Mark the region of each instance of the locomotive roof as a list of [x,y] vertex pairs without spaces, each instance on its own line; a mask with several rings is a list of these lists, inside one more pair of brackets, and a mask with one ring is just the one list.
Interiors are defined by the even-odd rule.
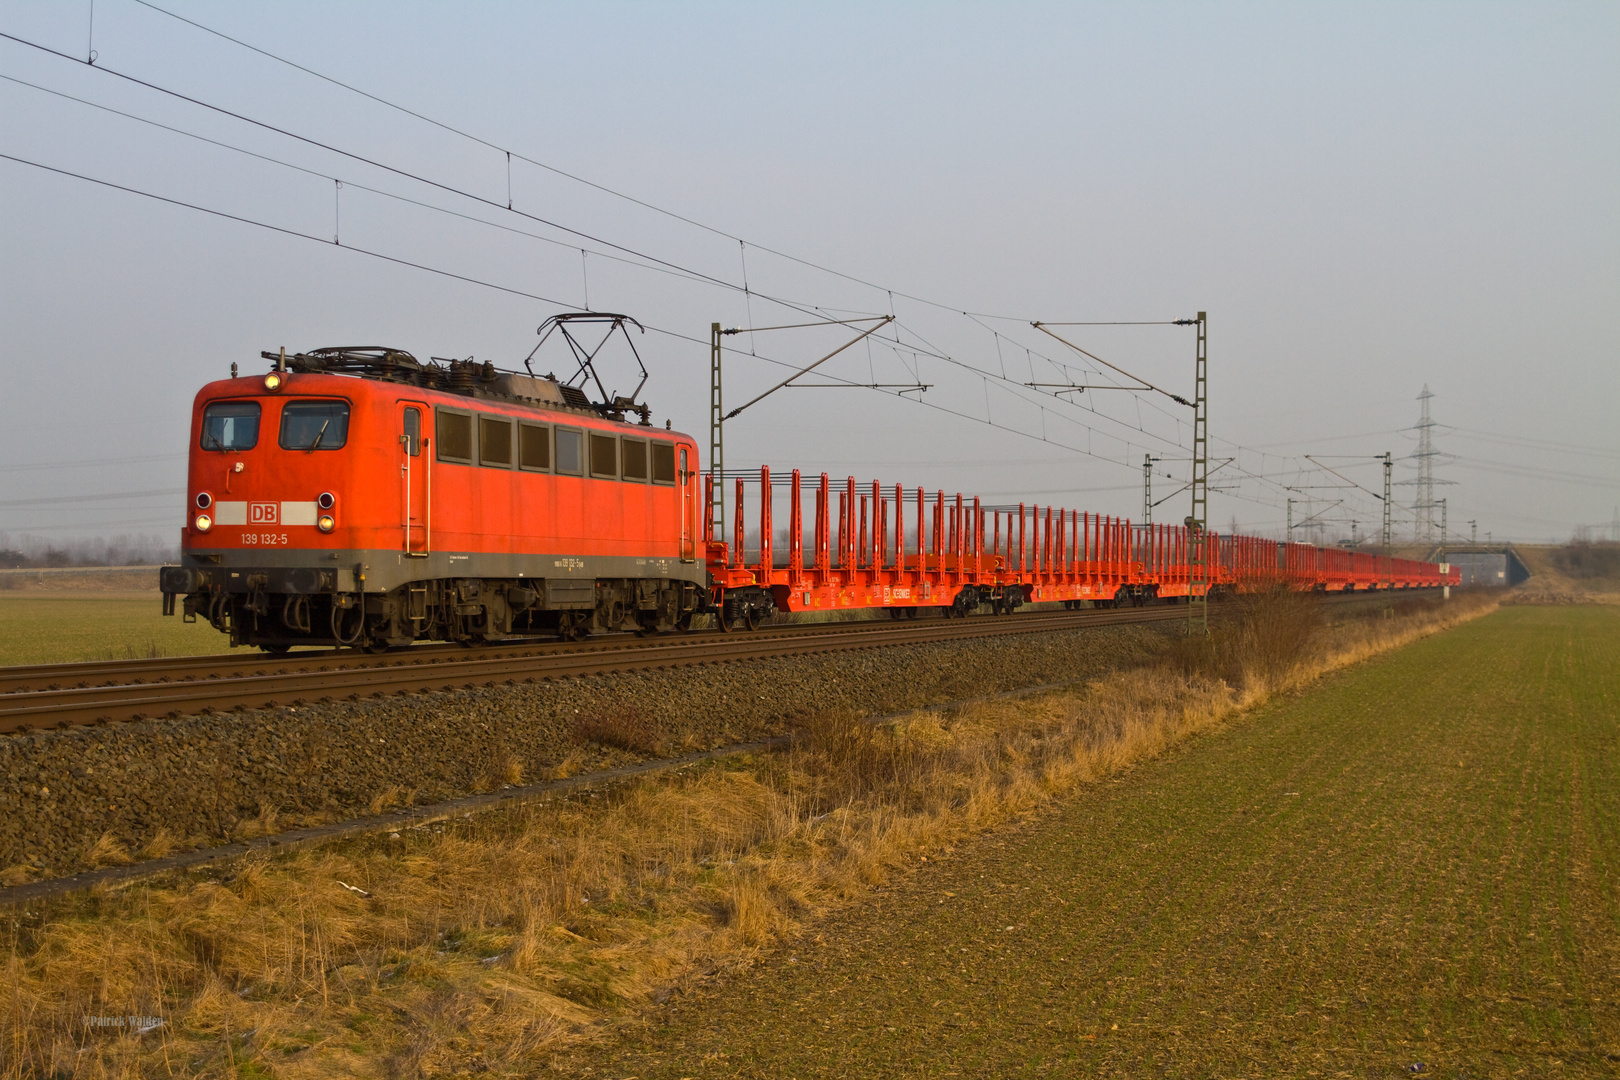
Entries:
[[272,370],[354,376],[362,379],[412,386],[470,397],[505,401],[553,410],[570,411],[623,422],[626,412],[638,413],[642,427],[650,424],[648,406],[621,397],[609,402],[592,402],[583,389],[561,382],[552,373],[542,377],[496,369],[492,363],[434,357],[424,364],[406,350],[380,346],[324,347],[294,354],[264,351],[260,355],[273,362]]

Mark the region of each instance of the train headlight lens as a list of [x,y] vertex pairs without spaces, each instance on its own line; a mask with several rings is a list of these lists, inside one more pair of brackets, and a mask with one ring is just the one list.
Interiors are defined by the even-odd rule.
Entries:
[[331,533],[335,527],[335,520],[333,516],[329,514],[323,514],[318,518],[317,525],[318,529],[324,533]]
[[320,509],[325,510],[329,510],[333,508],[335,504],[335,496],[328,492],[324,492],[317,498],[317,504]]
[[211,528],[213,523],[210,514],[202,513],[197,515],[194,521],[194,526],[198,532],[207,533]]
[[263,384],[266,390],[270,392],[275,392],[279,390],[283,383],[283,376],[280,372],[272,371],[264,377]]
[[195,505],[200,509],[205,510],[209,508],[213,502],[210,494],[206,492],[199,492],[195,498]]

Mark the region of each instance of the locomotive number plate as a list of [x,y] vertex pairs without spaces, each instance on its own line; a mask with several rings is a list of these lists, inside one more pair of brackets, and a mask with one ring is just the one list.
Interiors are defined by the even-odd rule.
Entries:
[[288,534],[245,532],[241,542],[246,546],[279,546],[288,544]]

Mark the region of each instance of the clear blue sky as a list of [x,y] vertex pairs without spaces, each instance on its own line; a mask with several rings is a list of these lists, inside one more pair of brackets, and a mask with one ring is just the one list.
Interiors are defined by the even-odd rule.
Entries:
[[[1330,492],[1300,454],[1410,454],[1417,393],[1431,386],[1453,530],[1547,539],[1611,519],[1620,480],[1620,6],[1609,4],[444,5],[160,2],[160,6],[527,156],[712,227],[711,232],[519,161],[508,175],[505,153],[422,123],[127,0],[90,3],[0,3],[0,31],[73,55],[68,61],[0,39],[0,73],[281,160],[272,163],[0,80],[0,152],[324,238],[318,244],[0,160],[0,318],[6,349],[0,408],[0,531],[51,536],[178,528],[189,403],[197,386],[268,348],[370,343],[516,365],[554,305],[386,263],[345,248],[360,247],[562,302],[643,318],[654,415],[705,434],[708,326],[803,321],[771,297],[845,313],[895,312],[901,347],[854,348],[826,368],[836,380],[931,383],[922,406],[869,390],[786,390],[728,426],[728,466],[766,463],[1139,516],[1142,454],[1183,455],[1185,411],[1167,400],[1091,392],[1077,409],[1021,384],[1088,376],[1089,363],[1029,327],[1029,321],[1210,317],[1212,431],[1231,478],[1213,501],[1214,522],[1280,536],[1286,497],[1347,501],[1328,518],[1374,520],[1377,503],[1357,490]],[[1180,393],[1190,390],[1192,339],[1184,329],[1079,330],[1084,347]],[[491,201],[483,203],[139,87],[108,72],[132,76]],[[727,397],[740,403],[787,373],[746,351],[727,360]],[[751,348],[781,362],[813,360],[838,340],[821,332],[758,336]],[[401,203],[365,186],[534,234],[534,238]],[[1377,468],[1335,460],[1370,488]]]

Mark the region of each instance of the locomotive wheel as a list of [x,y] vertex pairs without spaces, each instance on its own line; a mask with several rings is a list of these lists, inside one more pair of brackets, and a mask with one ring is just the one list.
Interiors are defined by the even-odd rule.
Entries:
[[675,629],[681,633],[688,633],[691,629],[694,616],[694,612],[686,611],[675,621]]
[[289,651],[291,646],[288,644],[276,643],[278,644],[260,644],[261,650],[271,655],[280,656],[286,655]]

